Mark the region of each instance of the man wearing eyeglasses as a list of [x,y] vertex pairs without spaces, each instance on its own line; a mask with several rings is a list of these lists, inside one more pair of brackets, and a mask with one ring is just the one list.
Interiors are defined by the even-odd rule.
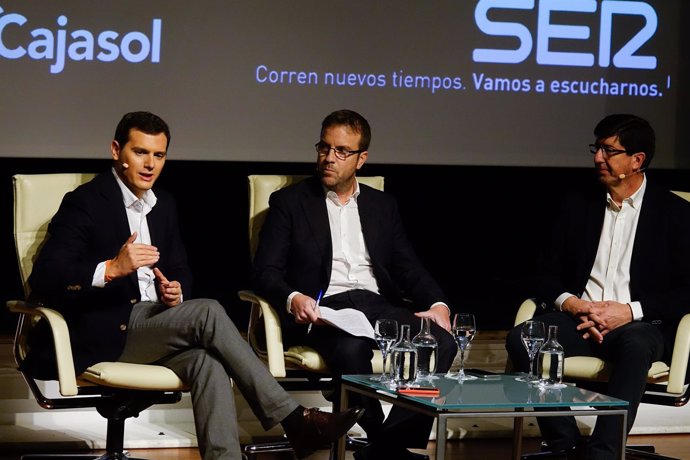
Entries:
[[[242,460],[241,449],[231,378],[265,428],[281,424],[298,458],[305,458],[319,448],[341,437],[355,424],[361,413],[359,409],[332,413],[301,407],[274,379],[252,351],[220,304],[213,299],[191,298],[192,275],[179,229],[177,207],[171,194],[154,187],[167,162],[170,133],[168,123],[151,112],[137,111],[125,114],[118,124],[111,144],[112,168],[65,195],[47,230],[50,235],[35,261],[29,281],[33,302],[47,304],[63,313],[72,334],[71,342],[77,376],[95,363],[110,361],[162,365],[172,370],[190,390],[199,450],[203,460]],[[56,379],[57,373],[52,352],[50,330],[39,330],[23,368],[39,379]]]
[[[367,119],[350,110],[338,110],[323,119],[320,139],[316,146],[316,175],[270,195],[268,214],[260,235],[260,241],[254,261],[254,277],[256,290],[276,306],[281,316],[285,341],[290,344],[306,344],[316,349],[324,358],[335,377],[345,374],[373,374],[371,362],[376,344],[371,339],[353,336],[320,322],[319,305],[335,309],[352,308],[362,311],[373,325],[378,318],[396,319],[399,324],[410,324],[413,337],[420,331],[420,316],[432,319],[432,334],[438,339],[437,372],[446,372],[452,364],[457,348],[450,333],[449,311],[444,293],[418,259],[405,233],[395,199],[390,195],[359,183],[355,174],[367,162],[371,132]],[[433,419],[394,406],[386,422],[379,402],[372,399],[350,402],[367,408],[359,422],[371,443],[354,454],[357,460],[372,458],[416,459],[424,456],[409,451],[405,447],[426,448]],[[403,293],[412,303],[410,307],[403,299]]]
[[[604,186],[584,195],[568,196],[564,201],[551,236],[541,257],[535,291],[549,311],[534,319],[558,326],[558,340],[564,346],[565,356],[596,356],[610,363],[610,380],[598,391],[629,402],[627,430],[632,427],[644,389],[648,371],[655,360],[670,360],[676,328],[682,316],[690,310],[690,203],[647,180],[646,173],[655,151],[655,133],[647,121],[634,115],[616,114],[605,117],[594,129],[595,141],[590,147],[598,180]],[[580,434],[573,417],[537,418],[542,434],[551,451],[586,451],[586,457],[598,460],[620,458],[619,422],[610,416],[598,419],[588,445],[584,448],[579,440]],[[509,333],[506,345],[512,363],[520,370],[527,371],[529,364],[518,326]]]

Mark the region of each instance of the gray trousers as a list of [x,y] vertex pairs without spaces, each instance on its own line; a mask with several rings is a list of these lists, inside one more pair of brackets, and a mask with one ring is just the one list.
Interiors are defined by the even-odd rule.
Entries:
[[273,427],[299,406],[297,402],[289,396],[268,371],[266,367],[256,356],[219,303],[209,299],[193,299],[171,308],[159,303],[142,302],[135,305],[129,319],[128,333],[125,348],[119,360],[125,362],[163,365],[173,370],[190,389],[199,448],[203,460],[222,459],[241,459],[236,410],[230,378],[236,385],[265,429]]

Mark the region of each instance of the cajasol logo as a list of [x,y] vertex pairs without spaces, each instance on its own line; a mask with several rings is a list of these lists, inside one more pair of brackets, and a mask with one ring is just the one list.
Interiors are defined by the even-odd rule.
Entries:
[[132,63],[140,63],[146,61],[157,64],[160,60],[161,37],[162,19],[152,19],[150,31],[131,31],[124,33],[111,30],[93,31],[82,29],[70,30],[68,17],[64,15],[57,16],[55,23],[44,27],[35,27],[28,18],[19,13],[6,12],[0,7],[0,58],[9,59],[22,59],[45,60],[49,62],[50,73],[57,74],[63,71],[68,61],[92,61],[111,62],[122,59]]

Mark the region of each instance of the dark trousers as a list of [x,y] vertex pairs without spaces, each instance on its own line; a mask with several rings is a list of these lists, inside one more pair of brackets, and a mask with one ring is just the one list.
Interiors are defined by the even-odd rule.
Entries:
[[[394,406],[385,421],[380,402],[372,398],[364,398],[358,395],[350,395],[350,406],[360,406],[366,409],[358,424],[366,431],[369,440],[378,444],[393,443],[407,447],[426,448],[433,422],[433,418],[419,414]],[[338,377],[345,374],[373,374],[372,364],[373,350],[378,348],[375,342],[367,338],[352,336],[332,327],[314,327],[309,335],[305,335],[302,342],[314,348],[321,354],[337,381]],[[420,332],[421,319],[415,316],[410,309],[393,305],[384,297],[365,290],[354,290],[321,299],[321,305],[335,309],[352,308],[362,311],[373,325],[378,318],[396,319],[399,325],[406,324],[410,325],[410,339]],[[430,331],[438,341],[437,362],[437,372],[446,372],[451,366],[457,351],[457,347],[451,334],[432,322]],[[334,397],[339,398],[340,391],[337,387]]]
[[[648,371],[654,361],[661,359],[664,346],[663,337],[659,329],[648,323],[636,321],[627,324],[608,333],[601,344],[582,339],[582,332],[575,330],[579,321],[568,314],[560,312],[550,312],[534,318],[543,321],[547,330],[549,325],[558,325],[558,340],[564,348],[565,356],[592,356],[605,360],[610,368],[610,379],[603,387],[594,385],[591,389],[629,402],[627,424],[627,432],[632,427],[644,390]],[[620,425],[614,417],[603,417],[597,420],[588,448],[588,458],[605,459],[620,458]],[[540,430],[549,447],[555,450],[565,449],[577,444],[580,435],[574,417],[544,417],[538,419]],[[529,367],[528,355],[520,339],[521,324],[510,331],[506,343],[508,355],[516,370],[527,371]]]

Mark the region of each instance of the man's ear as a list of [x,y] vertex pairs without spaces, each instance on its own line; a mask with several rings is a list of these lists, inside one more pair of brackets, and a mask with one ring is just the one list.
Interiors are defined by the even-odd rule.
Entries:
[[366,161],[368,157],[368,151],[365,150],[358,155],[357,165],[356,169],[358,170],[363,166]]
[[642,169],[644,163],[646,159],[646,154],[643,152],[639,152],[634,154],[633,153],[633,158],[634,162],[633,166],[633,170],[637,171],[641,169]]
[[120,148],[119,143],[115,140],[114,139],[111,143],[111,154],[114,161],[118,161],[120,154]]

